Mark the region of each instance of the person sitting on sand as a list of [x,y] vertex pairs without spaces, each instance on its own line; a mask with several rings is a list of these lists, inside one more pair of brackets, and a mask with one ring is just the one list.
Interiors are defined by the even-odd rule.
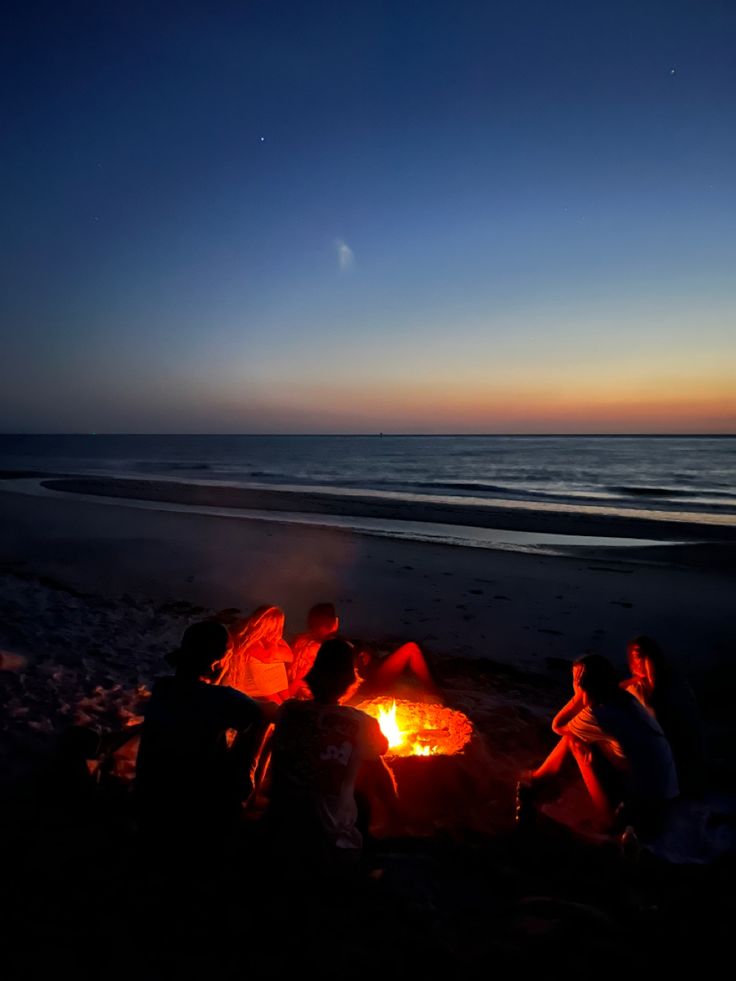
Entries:
[[[418,645],[413,642],[407,642],[385,657],[364,645],[357,645],[359,652],[356,658],[356,665],[361,680],[360,695],[383,692],[389,689],[407,669],[419,680],[427,691],[435,695],[440,695],[440,691],[429,669],[426,659]],[[340,621],[332,603],[320,603],[309,610],[307,632],[296,637],[293,644],[294,657],[290,676],[291,680],[290,693],[295,694],[303,693],[306,687],[305,678],[315,659],[321,643],[336,634]]]
[[[211,620],[190,625],[186,630],[179,649],[166,659],[175,666],[175,676],[157,679],[146,708],[137,760],[135,788],[144,823],[168,831],[195,826],[221,831],[224,824],[237,816],[241,800],[247,795],[248,751],[247,731],[262,720],[263,710],[256,702],[232,688],[214,683],[230,648],[230,638],[224,626]],[[227,730],[235,730],[235,741],[228,747]]]
[[220,684],[228,685],[254,698],[266,699],[279,703],[287,697],[289,684],[286,665],[292,662],[292,652],[283,637],[284,613],[280,608],[273,606],[258,607],[245,621],[232,627],[233,646],[231,655],[220,679]]
[[629,643],[627,651],[631,677],[621,685],[632,693],[652,714],[661,727],[671,747],[675,761],[680,789],[683,794],[696,794],[703,789],[705,767],[702,724],[695,696],[688,683],[665,657],[659,646],[652,638],[643,635],[635,638]]
[[312,697],[308,701],[290,700],[279,708],[272,742],[271,795],[268,816],[279,850],[293,851],[294,860],[343,865],[355,863],[360,855],[364,836],[358,826],[359,807],[356,798],[356,782],[366,777],[385,804],[396,797],[393,781],[381,758],[388,748],[388,742],[375,719],[360,710],[341,704],[357,685],[353,647],[345,641],[331,638],[323,643],[306,678]]
[[364,646],[360,649],[357,659],[357,667],[362,681],[359,691],[361,697],[388,691],[407,670],[419,680],[426,691],[441,698],[441,692],[431,673],[424,655],[416,643],[411,641],[403,644],[390,654],[383,656],[371,649]]
[[318,603],[310,609],[307,616],[307,632],[297,635],[292,644],[293,660],[288,671],[290,685],[289,690],[291,695],[303,695],[309,698],[309,690],[304,679],[313,665],[320,647],[325,640],[335,636],[339,626],[339,620],[333,603]]
[[540,768],[527,775],[526,787],[531,794],[559,775],[563,764],[569,756],[573,757],[602,822],[608,828],[613,826],[617,809],[623,805],[618,819],[634,826],[639,833],[647,834],[655,830],[664,812],[666,803],[678,796],[677,776],[670,746],[659,724],[630,693],[621,689],[614,669],[606,659],[598,655],[587,655],[573,664],[573,696],[554,718],[551,729],[562,738]]

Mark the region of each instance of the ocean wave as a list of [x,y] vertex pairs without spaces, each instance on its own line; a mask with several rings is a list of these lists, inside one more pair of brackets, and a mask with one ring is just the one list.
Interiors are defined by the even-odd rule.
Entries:
[[[205,462],[193,461],[161,461],[141,460],[132,464],[132,469],[153,472],[161,472],[162,474],[168,471],[208,471],[212,469],[211,464]],[[131,466],[127,461],[120,461],[121,465],[127,467]]]
[[523,489],[505,485],[493,484],[482,482],[438,481],[418,481],[413,483],[413,486],[425,489],[450,490],[462,490],[474,492],[505,493],[524,493]]
[[736,500],[736,493],[725,490],[711,490],[696,488],[690,488],[686,489],[680,488],[648,486],[626,486],[611,486],[607,489],[615,493],[627,496],[643,497],[678,498],[706,498],[711,499],[726,498]]

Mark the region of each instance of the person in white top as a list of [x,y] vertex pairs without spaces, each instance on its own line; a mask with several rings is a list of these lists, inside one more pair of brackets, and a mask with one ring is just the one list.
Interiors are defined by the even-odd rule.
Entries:
[[546,782],[559,776],[567,758],[574,758],[582,778],[603,823],[611,827],[619,809],[618,820],[635,826],[644,833],[653,831],[660,820],[666,803],[676,797],[679,791],[675,766],[670,746],[656,719],[628,692],[621,689],[614,669],[606,659],[597,655],[588,655],[573,664],[573,696],[554,718],[551,728],[561,739],[546,760],[527,777],[528,783],[539,788]]
[[287,697],[288,689],[287,665],[292,662],[292,652],[283,637],[284,613],[280,608],[273,606],[263,606],[255,610],[250,617],[231,628],[232,652],[226,668],[219,682],[234,688],[253,698],[281,702]]

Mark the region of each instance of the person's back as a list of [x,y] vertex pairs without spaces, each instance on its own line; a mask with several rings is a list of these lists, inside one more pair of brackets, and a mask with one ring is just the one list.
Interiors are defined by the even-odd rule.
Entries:
[[250,699],[231,688],[208,685],[204,681],[163,677],[155,682],[145,716],[137,765],[137,782],[150,793],[175,793],[185,795],[212,792],[222,781],[228,753],[227,729],[243,730],[260,717],[257,708]]
[[389,746],[375,719],[358,710],[337,703],[355,682],[352,649],[343,641],[327,641],[321,648],[307,681],[316,698],[309,701],[289,701],[278,712],[272,745],[271,792],[270,819],[283,847],[288,850],[292,845],[298,851],[307,849],[330,860],[351,861],[359,856],[363,838],[357,826],[358,811],[355,798],[355,783],[363,763],[379,760]]
[[205,623],[188,628],[176,659],[177,672],[174,677],[161,678],[156,681],[146,710],[136,768],[136,792],[145,820],[165,820],[167,816],[176,816],[183,821],[198,820],[210,816],[213,820],[237,808],[239,776],[236,769],[237,754],[228,746],[227,731],[243,733],[262,716],[260,709],[251,699],[234,689],[208,683],[224,654],[229,640],[221,624]]
[[338,849],[361,849],[362,837],[356,825],[355,783],[361,766],[364,762],[378,759],[387,750],[387,742],[376,721],[365,713],[347,706],[327,705],[312,701],[290,701],[280,709],[273,738],[271,798],[275,816],[298,814],[308,834],[322,835]]

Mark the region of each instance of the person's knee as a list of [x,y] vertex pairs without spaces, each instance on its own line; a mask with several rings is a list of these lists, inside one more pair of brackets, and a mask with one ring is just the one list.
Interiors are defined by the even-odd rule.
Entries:
[[588,745],[573,737],[568,737],[570,750],[578,763],[586,766],[590,765],[592,758],[592,753]]

